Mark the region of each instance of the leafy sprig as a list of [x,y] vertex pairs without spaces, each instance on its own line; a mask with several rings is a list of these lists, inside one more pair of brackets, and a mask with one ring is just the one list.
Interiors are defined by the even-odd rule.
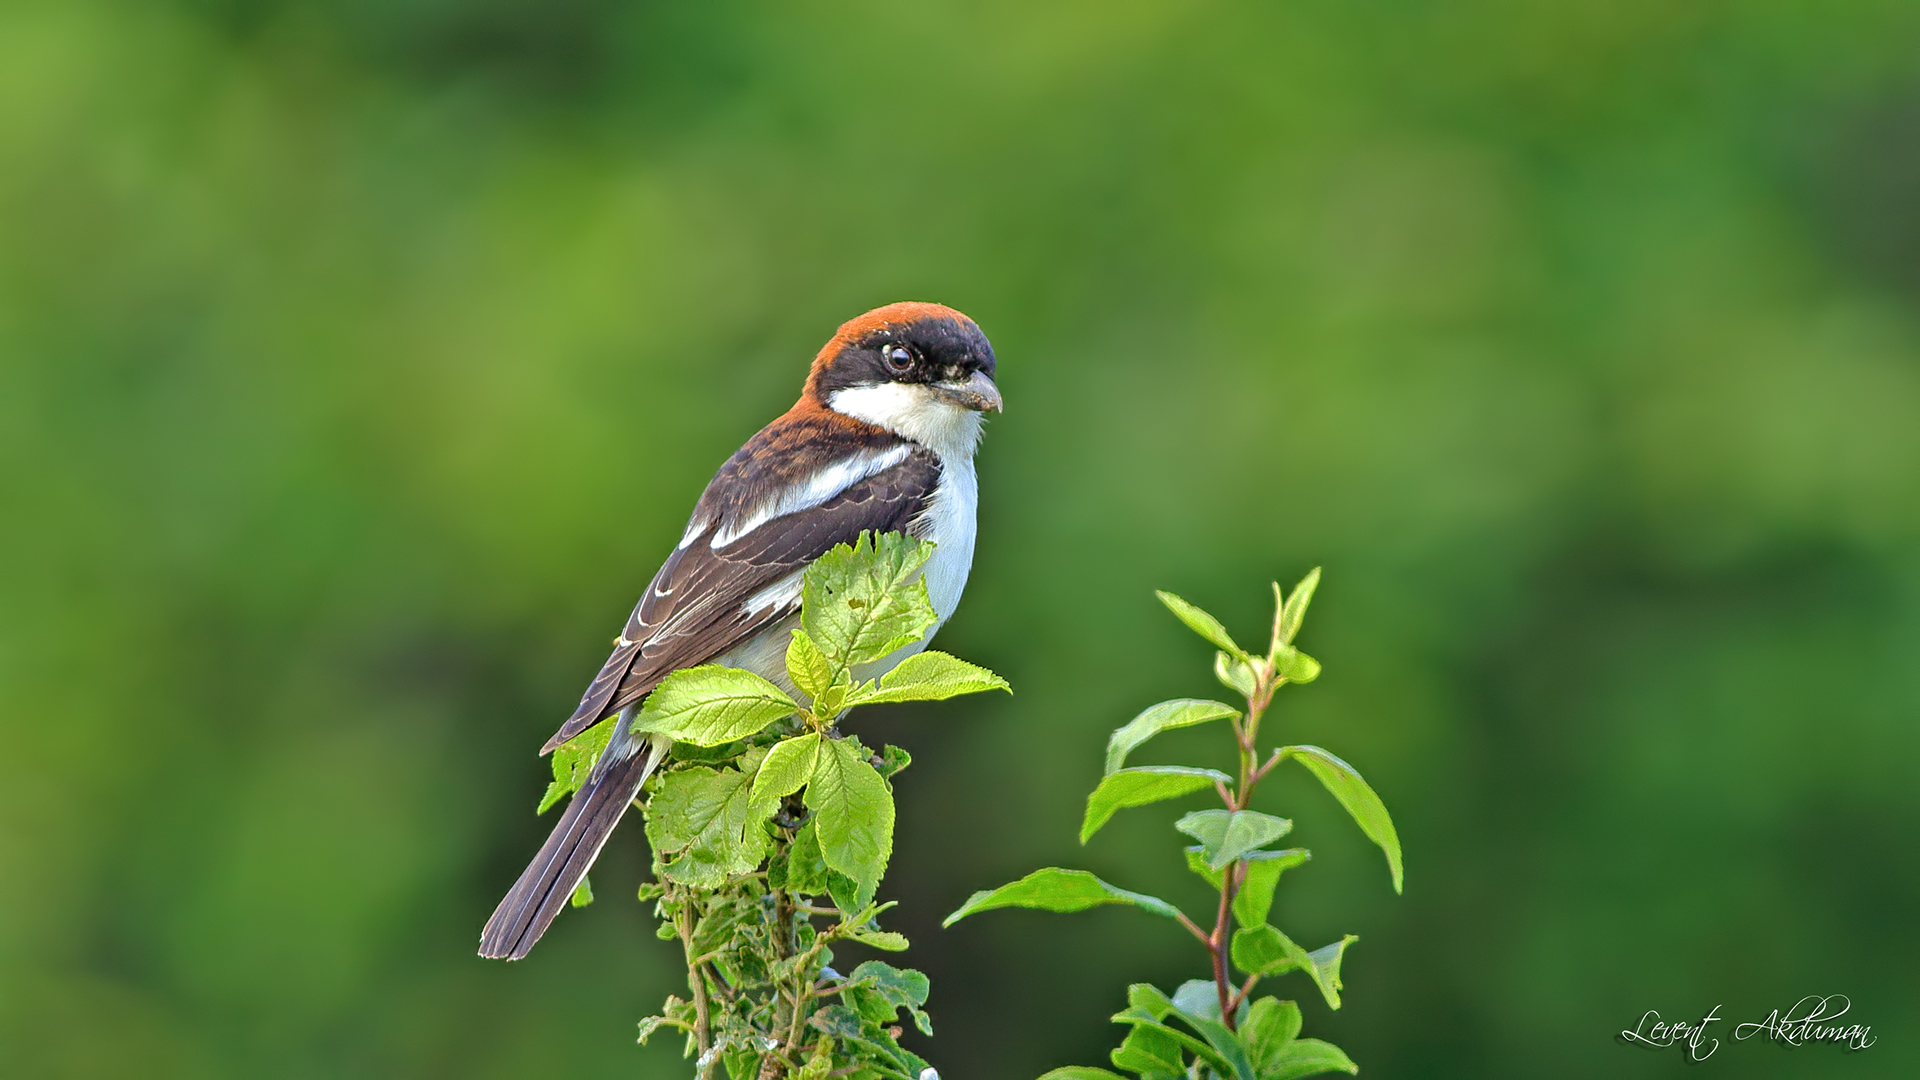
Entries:
[[[1380,798],[1352,766],[1319,746],[1278,746],[1262,763],[1258,749],[1261,721],[1281,685],[1313,682],[1322,665],[1294,645],[1321,574],[1316,568],[1288,594],[1274,584],[1275,612],[1267,651],[1257,655],[1241,647],[1215,617],[1172,593],[1157,594],[1174,615],[1215,647],[1214,670],[1219,681],[1245,698],[1245,711],[1217,701],[1181,699],[1154,704],[1111,734],[1102,779],[1087,801],[1079,838],[1084,845],[1119,811],[1213,790],[1223,807],[1187,813],[1173,827],[1195,842],[1184,849],[1187,866],[1220,896],[1215,923],[1209,931],[1168,901],[1114,886],[1084,871],[1046,868],[997,889],[978,892],[946,919],[945,926],[981,911],[1014,906],[1067,913],[1105,904],[1129,905],[1181,924],[1203,945],[1210,961],[1211,978],[1187,981],[1171,997],[1145,983],[1129,987],[1127,1008],[1111,1018],[1130,1029],[1110,1062],[1143,1080],[1283,1080],[1358,1068],[1338,1047],[1299,1035],[1302,1019],[1296,1002],[1251,995],[1262,981],[1299,970],[1310,980],[1331,1009],[1340,1008],[1341,963],[1354,935],[1309,952],[1267,921],[1282,873],[1307,861],[1306,849],[1271,847],[1292,830],[1291,821],[1249,808],[1255,787],[1283,762],[1296,760],[1320,781],[1385,855],[1396,894],[1404,886],[1401,848],[1394,826]],[[1172,765],[1126,766],[1132,752],[1165,731],[1226,720],[1238,750],[1238,776],[1211,769]],[[1126,1080],[1106,1068],[1075,1066],[1051,1071],[1040,1080]]]
[[[922,973],[869,960],[843,976],[832,969],[834,944],[850,941],[893,953],[909,947],[905,936],[881,928],[877,918],[894,905],[873,901],[893,850],[895,814],[891,781],[912,759],[896,746],[876,754],[835,726],[848,709],[867,704],[937,700],[1010,686],[996,674],[942,652],[895,655],[921,642],[938,621],[920,574],[934,545],[897,534],[862,535],[854,545],[840,545],[816,561],[803,576],[801,616],[788,644],[784,666],[792,692],[753,672],[710,664],[675,672],[657,685],[632,718],[633,733],[672,742],[669,763],[647,782],[644,807],[655,878],[640,894],[655,901],[662,937],[681,941],[688,968],[691,999],[669,998],[663,1011],[640,1022],[641,1042],[665,1027],[683,1031],[699,1077],[824,1079],[830,1077],[925,1079],[934,1075],[926,1062],[898,1044],[900,1013],[929,1035],[928,981]],[[559,749],[542,810],[579,787],[607,740],[609,720]]]

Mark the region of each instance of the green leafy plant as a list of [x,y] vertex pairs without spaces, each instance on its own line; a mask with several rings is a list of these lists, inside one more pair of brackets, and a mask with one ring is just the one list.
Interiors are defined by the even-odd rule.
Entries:
[[[642,789],[654,879],[639,895],[655,902],[660,937],[682,943],[691,998],[669,997],[660,1013],[640,1021],[641,1042],[666,1027],[681,1031],[702,1080],[723,1067],[730,1080],[932,1079],[933,1069],[899,1044],[901,1010],[921,1032],[931,1035],[925,974],[869,960],[843,975],[833,969],[835,943],[854,942],[892,953],[909,947],[904,936],[881,928],[877,918],[893,905],[873,901],[891,855],[895,814],[890,780],[911,762],[906,752],[890,745],[877,754],[834,726],[849,708],[876,703],[937,700],[1009,686],[999,675],[941,652],[918,652],[876,679],[861,676],[879,660],[919,640],[938,620],[919,574],[934,545],[895,534],[862,535],[854,546],[840,545],[810,566],[803,580],[801,625],[793,631],[785,666],[801,701],[758,674],[711,664],[673,673],[656,688],[633,717],[633,732],[672,739],[669,760]],[[607,740],[609,719],[557,750],[542,811],[579,787]],[[583,883],[573,902],[591,903],[591,888]]]
[[[1303,1017],[1296,1002],[1252,995],[1263,980],[1298,971],[1314,984],[1330,1008],[1340,1008],[1341,961],[1353,935],[1310,952],[1267,921],[1280,876],[1310,858],[1307,850],[1269,847],[1291,830],[1291,821],[1249,809],[1255,787],[1283,762],[1297,761],[1321,781],[1386,856],[1396,893],[1403,887],[1400,841],[1382,802],[1356,770],[1328,751],[1311,745],[1281,745],[1261,763],[1258,746],[1263,716],[1280,686],[1314,681],[1322,667],[1293,644],[1321,575],[1316,568],[1288,595],[1274,584],[1275,613],[1269,650],[1257,656],[1239,646],[1216,618],[1166,591],[1157,595],[1179,619],[1218,649],[1213,667],[1219,681],[1245,698],[1245,711],[1216,701],[1180,699],[1154,705],[1111,734],[1102,780],[1088,799],[1079,837],[1085,845],[1116,812],[1212,789],[1225,806],[1186,814],[1173,827],[1194,843],[1185,848],[1186,865],[1219,894],[1216,920],[1210,932],[1165,900],[1112,886],[1087,871],[1046,868],[997,889],[978,892],[945,920],[945,926],[978,912],[1011,906],[1069,913],[1104,904],[1127,904],[1181,924],[1205,947],[1211,976],[1186,982],[1171,995],[1145,983],[1129,987],[1128,1007],[1111,1018],[1129,1031],[1110,1057],[1114,1066],[1148,1080],[1284,1080],[1358,1068],[1341,1049],[1323,1041],[1299,1037]],[[1160,732],[1225,720],[1238,748],[1238,775],[1187,766],[1126,766],[1129,755]],[[1041,1080],[1125,1080],[1106,1068],[1075,1066],[1050,1071]]]

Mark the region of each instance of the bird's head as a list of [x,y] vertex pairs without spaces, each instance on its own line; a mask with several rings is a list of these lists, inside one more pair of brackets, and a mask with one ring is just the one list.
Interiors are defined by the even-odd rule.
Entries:
[[1002,399],[994,381],[995,357],[987,338],[969,317],[953,309],[934,303],[904,302],[880,307],[843,324],[814,360],[804,395],[823,408],[878,426],[944,455],[970,456],[977,442],[984,412],[1002,410]]

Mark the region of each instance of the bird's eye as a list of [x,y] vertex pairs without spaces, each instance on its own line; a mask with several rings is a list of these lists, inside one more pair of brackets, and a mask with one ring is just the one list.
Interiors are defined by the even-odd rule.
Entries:
[[913,367],[913,357],[910,351],[903,346],[893,345],[886,348],[883,352],[883,358],[890,371],[897,373],[905,373]]

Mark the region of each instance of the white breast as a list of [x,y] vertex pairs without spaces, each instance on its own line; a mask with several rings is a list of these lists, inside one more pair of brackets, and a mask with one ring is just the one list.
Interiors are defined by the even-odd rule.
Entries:
[[942,623],[951,617],[957,607],[969,576],[975,543],[978,494],[975,468],[971,459],[942,455],[942,478],[923,514],[923,536],[937,545],[924,571],[930,599]]

